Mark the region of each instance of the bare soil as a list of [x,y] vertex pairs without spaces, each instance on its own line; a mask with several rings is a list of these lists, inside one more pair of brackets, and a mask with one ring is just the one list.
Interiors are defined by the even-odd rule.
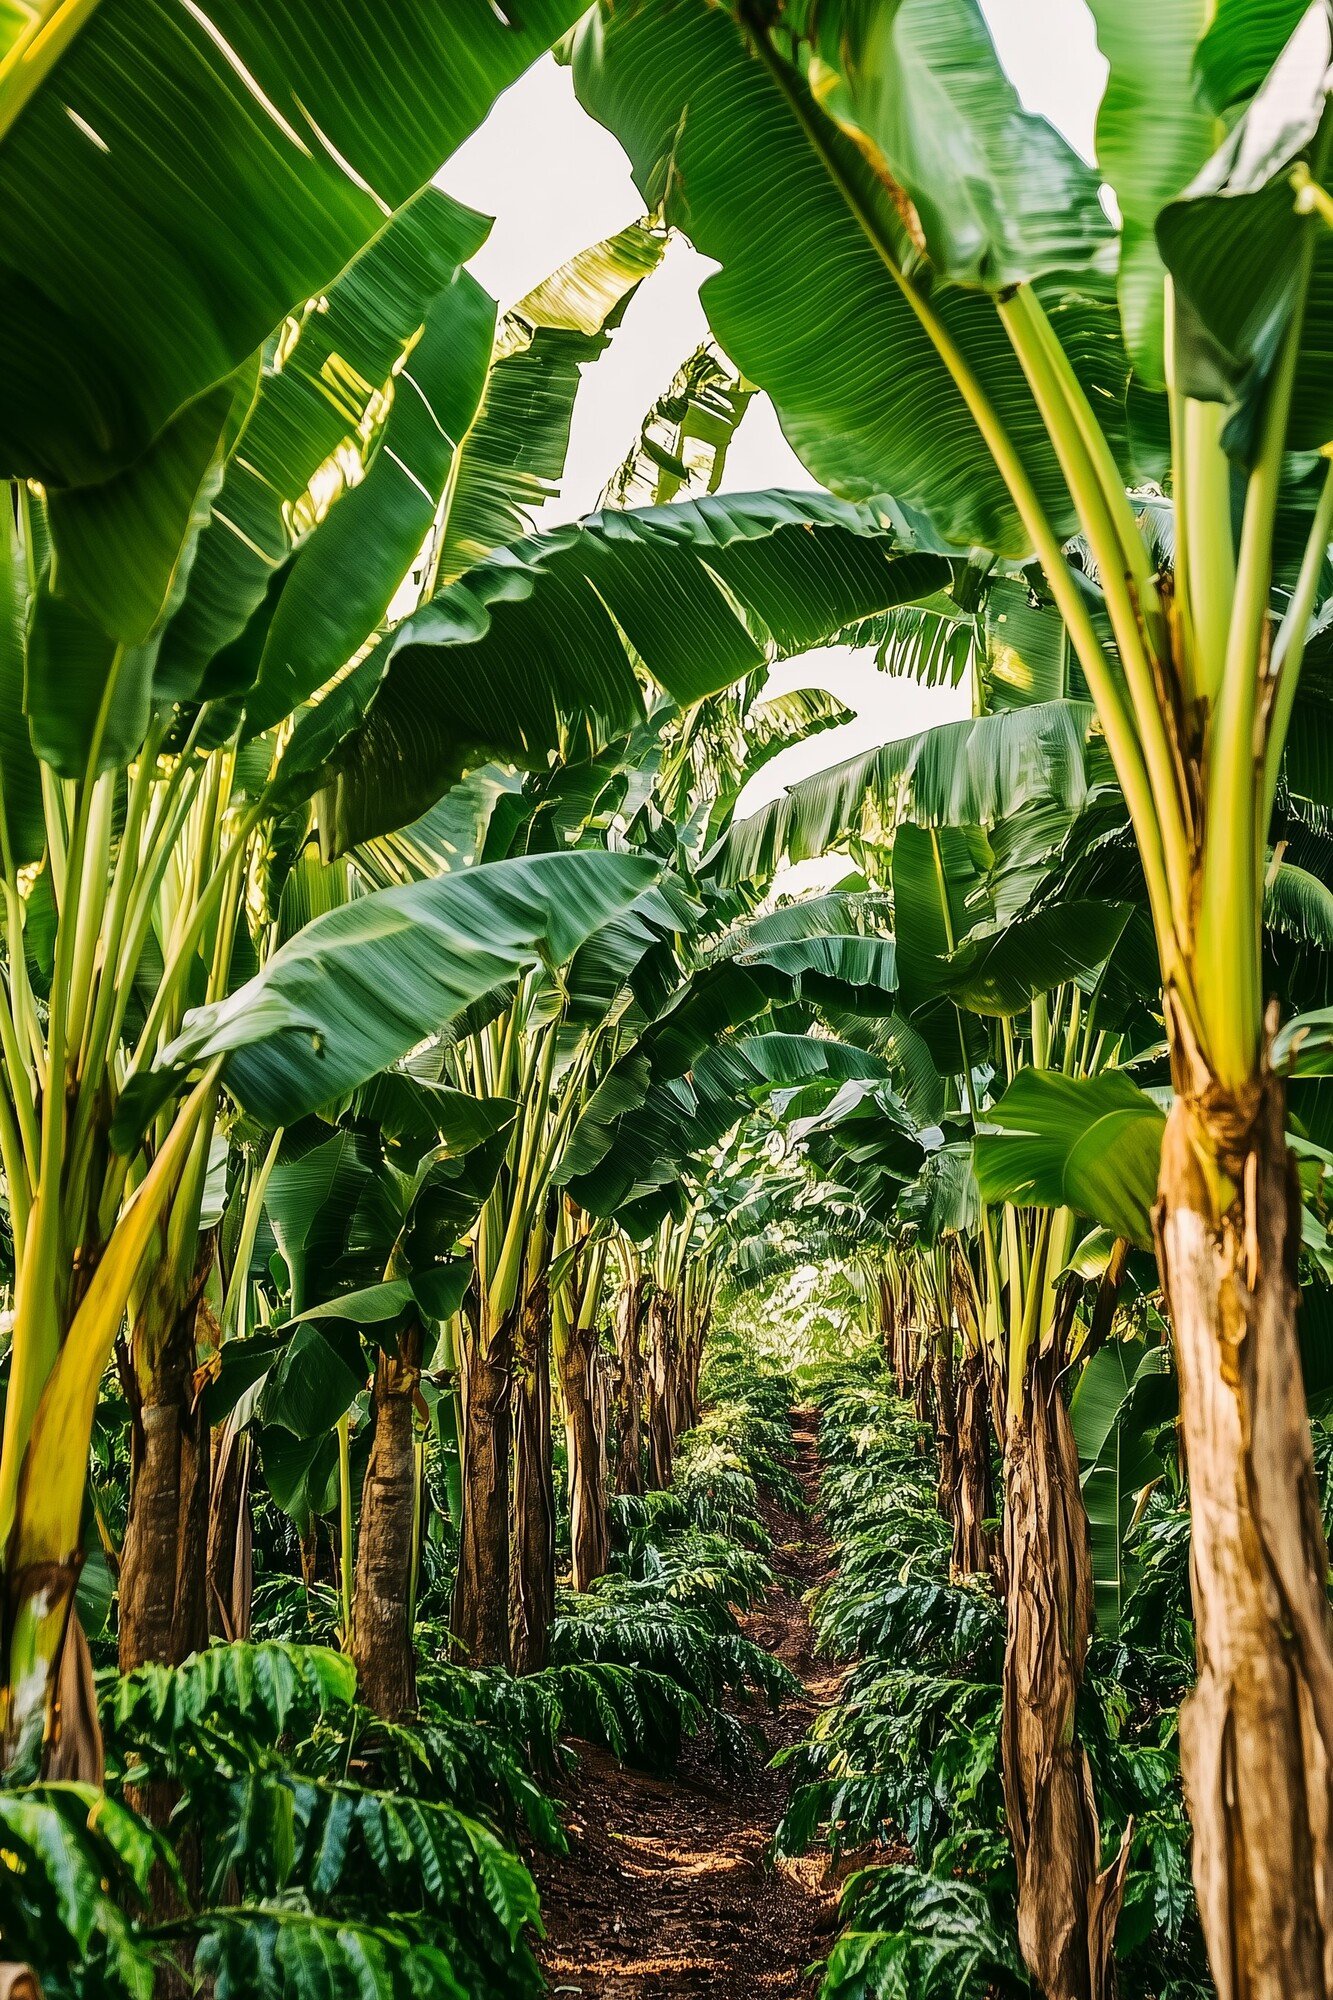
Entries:
[[541,1956],[552,1994],[611,2000],[803,2000],[814,1991],[809,1965],[827,1953],[836,1921],[836,1895],[820,1858],[773,1863],[768,1849],[790,1789],[785,1772],[767,1769],[767,1758],[805,1735],[818,1708],[835,1698],[840,1673],[816,1657],[803,1594],[826,1577],[830,1554],[817,1509],[818,1452],[816,1412],[793,1412],[791,1463],[811,1511],[799,1518],[769,1502],[764,1515],[774,1543],[775,1588],[743,1621],[747,1634],[782,1659],[802,1683],[803,1692],[773,1713],[746,1712],[760,1729],[767,1749],[753,1771],[735,1777],[708,1770],[706,1754],[697,1753],[672,1779],[660,1779],[620,1766],[605,1752],[587,1748],[564,1790],[570,1853],[536,1862],[548,1935]]

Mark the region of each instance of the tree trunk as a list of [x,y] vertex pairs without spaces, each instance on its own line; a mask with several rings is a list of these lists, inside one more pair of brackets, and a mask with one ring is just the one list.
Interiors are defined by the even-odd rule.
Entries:
[[937,1464],[937,1504],[943,1517],[952,1523],[956,1522],[959,1504],[960,1461],[958,1448],[952,1332],[942,1327],[933,1342],[932,1377],[932,1398]]
[[1192,1870],[1219,2000],[1323,2000],[1333,1994],[1333,1794],[1333,1643],[1326,1586],[1328,1570],[1296,1331],[1300,1195],[1285,1139],[1282,1087],[1266,1074],[1241,1104],[1209,1085],[1176,1036],[1177,1095],[1164,1138],[1157,1219],[1159,1260],[1173,1324],[1192,1515],[1191,1569],[1198,1652],[1198,1682],[1181,1711],[1180,1734],[1184,1787],[1194,1831]]
[[933,1336],[923,1328],[918,1334],[915,1365],[912,1380],[914,1414],[918,1426],[916,1445],[918,1455],[924,1458],[928,1452],[928,1439],[933,1427],[932,1410]]
[[673,1469],[674,1435],[671,1401],[673,1382],[672,1349],[674,1342],[676,1303],[669,1295],[655,1291],[648,1307],[647,1367],[648,1397],[649,1486],[655,1490],[665,1490],[671,1483]]
[[572,1581],[575,1591],[585,1591],[609,1565],[609,1526],[607,1506],[605,1436],[605,1394],[599,1366],[600,1349],[595,1326],[572,1326],[558,1356],[560,1386],[565,1413],[569,1492]]
[[993,1531],[984,1524],[996,1517],[991,1470],[989,1396],[982,1353],[979,1348],[965,1352],[957,1377],[955,1400],[955,1431],[957,1442],[957,1476],[954,1490],[953,1533],[953,1570],[960,1576],[995,1573],[997,1553]]
[[174,1665],[208,1644],[207,1554],[210,1440],[194,1381],[197,1362],[195,1327],[199,1296],[212,1255],[211,1239],[205,1239],[184,1300],[175,1295],[175,1273],[164,1263],[161,1284],[152,1286],[133,1325],[127,1386],[131,1399],[131,1465],[129,1506],[119,1580],[119,1666],[124,1673],[150,1661]]
[[417,1324],[404,1331],[396,1353],[382,1351],[377,1355],[373,1394],[374,1430],[361,1499],[352,1608],[352,1655],[357,1670],[359,1698],[378,1715],[391,1721],[416,1711],[415,1649],[411,1610],[413,1552],[418,1501],[414,1443],[414,1413],[420,1378],[423,1333]]
[[[211,1239],[203,1238],[192,1278],[182,1299],[179,1271],[165,1258],[159,1266],[131,1329],[129,1367],[122,1368],[131,1408],[131,1463],[129,1505],[118,1584],[118,1658],[122,1674],[148,1663],[177,1664],[209,1644],[208,1553],[211,1438],[195,1388],[197,1307],[213,1252]],[[142,1786],[126,1784],[125,1802],[159,1828],[168,1824],[180,1797],[174,1783],[156,1782]],[[151,1870],[149,1900],[155,1922],[169,1922],[186,1912],[178,1882],[159,1861]],[[161,1965],[153,1988],[159,2000],[184,2000],[190,1986],[183,1961]],[[186,1886],[197,1892],[201,1863],[195,1830],[183,1828],[176,1852]]]
[[250,1490],[252,1444],[249,1430],[237,1428],[231,1416],[213,1432],[211,1489],[207,1541],[208,1607],[210,1635],[231,1642],[249,1639],[251,1632],[252,1566],[253,1541]]
[[613,1479],[614,1490],[621,1494],[641,1495],[644,1485],[642,1459],[643,1359],[641,1342],[644,1314],[645,1281],[640,1275],[621,1287],[615,1311],[616,1377],[615,1402],[617,1440]]
[[460,1340],[459,1362],[463,1409],[462,1462],[462,1515],[453,1609],[453,1631],[471,1665],[509,1665],[511,1386],[514,1331],[511,1317],[484,1336],[476,1329],[466,1327]]
[[1060,1387],[1061,1358],[1057,1342],[1048,1353],[1031,1356],[1025,1385],[1011,1385],[1011,1396],[1025,1399],[1010,1417],[1005,1458],[1006,1641],[1002,1703],[1002,1765],[1007,1818],[1017,1866],[1019,1941],[1026,1961],[1047,2000],[1104,2000],[1114,1992],[1113,1944],[1128,1857],[1128,1832],[1114,1863],[1102,1872],[1099,1824],[1089,1763],[1077,1735],[1076,1712],[1093,1615],[1090,1541],[1080,1485],[1077,1451]]
[[709,1319],[707,1315],[681,1344],[680,1387],[676,1433],[677,1440],[700,1423],[702,1413],[699,1391],[704,1346],[706,1341]]
[[551,1425],[549,1289],[544,1275],[531,1287],[520,1319],[516,1346],[513,1414],[514,1434],[514,1511],[511,1553],[510,1629],[512,1671],[522,1674],[538,1671],[547,1664],[555,1598],[555,1511]]

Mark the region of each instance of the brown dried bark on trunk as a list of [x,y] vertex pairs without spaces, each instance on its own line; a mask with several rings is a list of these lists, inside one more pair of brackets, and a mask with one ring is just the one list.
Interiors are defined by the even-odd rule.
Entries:
[[550,1319],[548,1285],[543,1275],[530,1287],[519,1323],[516,1343],[513,1416],[514,1434],[514,1511],[511,1553],[510,1629],[512,1669],[520,1674],[538,1671],[547,1664],[555,1598],[555,1512],[551,1430]]
[[569,1492],[572,1583],[575,1591],[584,1591],[607,1570],[610,1555],[606,1475],[605,1428],[606,1400],[600,1365],[600,1349],[595,1327],[572,1325],[558,1355],[559,1379],[565,1414]]
[[649,1454],[649,1487],[656,1490],[663,1490],[671,1484],[675,1438],[672,1406],[673,1358],[676,1312],[676,1301],[665,1293],[655,1291],[648,1307],[646,1372],[648,1389],[647,1410]]
[[953,1567],[956,1574],[964,1576],[997,1572],[997,1552],[994,1532],[984,1524],[995,1518],[990,1446],[991,1424],[984,1358],[979,1348],[965,1352],[957,1376],[955,1399],[955,1429],[958,1465],[953,1515]]
[[926,1457],[929,1449],[928,1438],[932,1428],[932,1337],[922,1328],[917,1337],[916,1355],[912,1379],[912,1396],[914,1413],[917,1423],[916,1448],[918,1456]]
[[706,1341],[710,1316],[706,1315],[680,1344],[679,1384],[677,1397],[675,1435],[676,1440],[698,1425],[702,1415],[699,1391],[704,1346]]
[[210,1438],[195,1384],[197,1357],[195,1332],[199,1298],[212,1255],[211,1239],[205,1239],[183,1300],[178,1294],[175,1268],[165,1262],[139,1310],[132,1331],[126,1385],[131,1401],[131,1466],[129,1508],[119,1576],[119,1666],[123,1673],[149,1662],[175,1664],[208,1644],[207,1560]]
[[646,1280],[640,1275],[623,1285],[618,1296],[615,1311],[616,1374],[615,1403],[617,1437],[612,1486],[618,1494],[641,1494],[644,1486],[642,1459],[642,1424],[644,1377],[642,1342]]
[[359,1698],[377,1714],[389,1721],[413,1713],[416,1707],[415,1650],[411,1611],[413,1547],[418,1494],[415,1470],[414,1417],[422,1357],[422,1329],[416,1324],[403,1331],[396,1352],[379,1351],[373,1386],[374,1431],[361,1497],[352,1604],[352,1656],[357,1670]]
[[1328,1555],[1320,1514],[1296,1332],[1299,1193],[1285,1138],[1282,1087],[1266,1073],[1242,1103],[1212,1087],[1178,1031],[1175,1050],[1177,1095],[1164,1138],[1157,1218],[1158,1256],[1173,1323],[1192,1514],[1192,1576],[1199,1678],[1181,1713],[1180,1735],[1184,1786],[1194,1832],[1192,1871],[1219,2000],[1325,2000],[1333,1993],[1333,1792],[1333,1642],[1327,1594]]
[[97,1699],[96,1677],[90,1649],[76,1609],[71,1607],[58,1663],[50,1729],[42,1760],[42,1779],[51,1782],[72,1782],[103,1786],[105,1776],[105,1756]]
[[252,1443],[248,1430],[238,1428],[231,1416],[213,1432],[211,1489],[207,1541],[208,1607],[210,1635],[230,1642],[246,1640],[251,1636],[253,1538],[250,1493]]
[[1091,1554],[1076,1446],[1060,1386],[1061,1356],[1058,1341],[1047,1353],[1030,1356],[1026,1383],[1010,1387],[1014,1400],[1005,1453],[1006,1644],[1002,1700],[1002,1765],[1007,1818],[1017,1866],[1019,1939],[1025,1960],[1047,2000],[1106,2000],[1114,1991],[1113,1944],[1128,1857],[1128,1834],[1111,1866],[1102,1871],[1100,1831],[1089,1764],[1077,1734],[1076,1711],[1093,1617]]
[[511,1403],[514,1321],[511,1316],[487,1333],[465,1324],[459,1344],[459,1377],[462,1394],[461,1481],[462,1505],[452,1627],[470,1665],[509,1665]]
[[879,1284],[880,1322],[886,1361],[894,1376],[897,1395],[900,1401],[907,1399],[908,1375],[904,1351],[903,1330],[891,1287],[886,1279]]
[[932,1396],[937,1464],[937,1504],[943,1517],[952,1523],[956,1521],[959,1502],[960,1466],[957,1435],[952,1335],[949,1329],[940,1329],[933,1343]]

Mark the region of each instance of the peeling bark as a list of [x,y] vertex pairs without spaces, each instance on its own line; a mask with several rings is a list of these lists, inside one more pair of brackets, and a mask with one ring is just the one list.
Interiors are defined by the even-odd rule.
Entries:
[[211,1239],[205,1238],[184,1301],[174,1295],[175,1276],[169,1264],[162,1267],[162,1286],[152,1285],[133,1326],[128,1386],[132,1400],[130,1497],[119,1579],[119,1666],[123,1673],[149,1662],[176,1664],[208,1642],[207,1562],[210,1438],[194,1383],[197,1360],[195,1330],[199,1296],[212,1253]]
[[937,1464],[937,1504],[943,1517],[952,1523],[956,1521],[959,1504],[960,1465],[958,1443],[952,1337],[948,1329],[942,1329],[933,1342],[932,1379],[931,1385]]
[[45,1781],[103,1785],[105,1773],[104,1746],[98,1711],[95,1674],[90,1649],[76,1610],[71,1608],[61,1649],[49,1736],[43,1759],[42,1776]]
[[932,1409],[932,1342],[927,1332],[923,1330],[918,1334],[915,1364],[912,1377],[912,1396],[914,1413],[918,1427],[916,1438],[917,1456],[927,1457],[929,1447],[928,1440],[933,1428]]
[[520,1674],[538,1671],[547,1664],[555,1595],[555,1513],[551,1426],[550,1339],[549,1293],[545,1277],[540,1277],[530,1289],[520,1318],[516,1343],[513,1417],[514,1433],[514,1512],[511,1558],[510,1620],[512,1669]]
[[466,1327],[459,1344],[459,1376],[462,1393],[462,1513],[452,1626],[470,1665],[509,1665],[510,1477],[512,1443],[511,1392],[514,1322],[509,1316],[484,1337],[478,1329]]
[[997,1573],[997,1547],[994,1532],[984,1524],[996,1518],[991,1468],[989,1395],[983,1356],[978,1348],[965,1353],[958,1372],[955,1397],[955,1432],[957,1443],[957,1477],[954,1491],[952,1564],[956,1574],[963,1576]]
[[248,1430],[238,1428],[231,1415],[213,1434],[211,1490],[207,1542],[208,1606],[210,1635],[231,1642],[249,1639],[251,1631],[253,1564],[253,1540],[250,1492],[252,1441]]
[[1164,1138],[1157,1223],[1159,1262],[1173,1322],[1192,1515],[1191,1568],[1199,1678],[1180,1715],[1182,1773],[1194,1834],[1192,1870],[1219,2000],[1324,2000],[1333,1994],[1333,1859],[1330,1770],[1333,1753],[1333,1636],[1327,1596],[1328,1554],[1321,1522],[1296,1332],[1299,1190],[1285,1142],[1282,1087],[1266,1073],[1241,1103],[1211,1085],[1176,1028],[1176,1098]]
[[1023,1956],[1047,2000],[1107,2000],[1114,1992],[1113,1946],[1128,1858],[1128,1832],[1111,1866],[1102,1870],[1100,1831],[1090,1768],[1078,1736],[1076,1711],[1093,1619],[1091,1553],[1076,1447],[1060,1387],[1059,1342],[1030,1358],[1021,1405],[1016,1392],[1005,1452],[1005,1542],[1007,1579],[1007,1630],[1002,1699],[1002,1762],[1006,1811],[1018,1875],[1018,1933]]
[[649,1454],[649,1486],[655,1490],[665,1490],[672,1480],[675,1436],[672,1403],[676,1301],[664,1293],[654,1292],[648,1308],[646,1370],[648,1390],[647,1411]]
[[697,1426],[701,1418],[699,1387],[703,1356],[710,1316],[706,1316],[679,1343],[678,1389],[676,1399],[675,1440]]
[[615,1313],[616,1374],[615,1403],[617,1437],[612,1486],[617,1493],[637,1495],[643,1492],[642,1425],[644,1378],[642,1339],[645,1304],[645,1280],[640,1276],[629,1281],[620,1290]]
[[605,1429],[606,1400],[600,1365],[600,1348],[595,1327],[571,1326],[558,1355],[560,1389],[565,1413],[569,1494],[572,1583],[575,1591],[584,1591],[607,1570],[610,1555],[606,1476]]
[[377,1354],[373,1392],[374,1431],[361,1497],[352,1606],[352,1653],[357,1672],[359,1697],[378,1715],[392,1721],[416,1711],[415,1651],[411,1612],[414,1529],[418,1503],[414,1443],[414,1413],[420,1378],[422,1335],[419,1324],[404,1331],[396,1351]]

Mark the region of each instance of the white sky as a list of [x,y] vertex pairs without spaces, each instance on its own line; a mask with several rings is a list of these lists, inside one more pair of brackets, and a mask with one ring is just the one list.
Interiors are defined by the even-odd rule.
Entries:
[[[452,158],[439,180],[455,197],[496,218],[489,240],[471,266],[480,281],[507,307],[577,251],[636,220],[643,208],[619,143],[579,109],[567,72],[547,57],[505,94],[479,132]],[[607,352],[586,372],[576,411],[564,491],[543,517],[547,526],[594,508],[606,481],[637,436],[642,417],[707,330],[697,291],[712,264],[679,239],[633,301]],[[879,674],[870,655],[827,649],[784,667],[772,682],[777,687],[824,685],[856,712],[856,721],[795,747],[772,762],[746,791],[743,804],[752,811],[793,779],[868,747],[968,712],[968,690],[929,690]],[[1084,0],[981,0],[1000,53],[1029,109],[1043,113],[1088,157],[1105,70]],[[768,487],[811,488],[815,483],[788,446],[767,399],[754,399],[729,455],[723,488],[737,492]]]

